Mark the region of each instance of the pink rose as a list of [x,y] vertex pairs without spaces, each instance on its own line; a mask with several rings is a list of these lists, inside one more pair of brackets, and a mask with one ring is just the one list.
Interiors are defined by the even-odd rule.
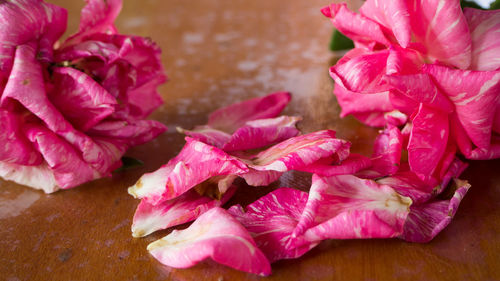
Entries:
[[500,62],[497,57],[500,52],[500,37],[495,35],[500,31],[500,11],[486,11],[466,8],[462,13],[458,0],[446,2],[429,0],[425,1],[381,1],[367,0],[357,14],[349,11],[345,4],[332,4],[321,11],[330,19],[336,28],[354,41],[356,48],[350,51],[329,70],[336,83],[334,92],[342,108],[342,116],[351,114],[369,126],[385,126],[388,113],[400,112],[408,117],[407,129],[408,137],[407,147],[411,169],[425,179],[436,173],[447,156],[458,150],[469,159],[490,159],[500,157]]
[[43,190],[48,193],[76,186],[85,182],[110,175],[113,170],[121,166],[121,158],[129,147],[149,141],[166,130],[165,126],[155,121],[143,119],[163,102],[155,88],[166,80],[161,64],[159,47],[147,38],[117,34],[113,23],[121,8],[121,0],[89,0],[82,11],[79,31],[70,37],[57,48],[53,48],[66,28],[67,13],[63,8],[36,0],[20,0],[0,4],[0,15],[4,20],[0,34],[0,128],[0,139],[4,145],[0,149],[0,177]]

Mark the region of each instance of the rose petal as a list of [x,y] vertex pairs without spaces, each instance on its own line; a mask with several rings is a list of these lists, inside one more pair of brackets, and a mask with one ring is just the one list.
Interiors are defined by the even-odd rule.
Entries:
[[416,205],[412,205],[410,208],[410,213],[404,226],[404,232],[398,237],[407,241],[423,243],[431,240],[448,225],[455,214],[461,201],[471,186],[465,181],[454,179],[456,190],[454,193],[452,198],[447,200],[435,200]]
[[389,90],[388,85],[382,83],[382,78],[386,72],[386,65],[389,53],[386,49],[381,51],[370,52],[351,57],[349,59],[350,53],[337,62],[337,64],[330,68],[330,74],[337,84],[352,92],[363,93],[379,93]]
[[404,222],[409,211],[409,207],[412,203],[411,199],[400,195],[387,185],[381,185],[371,180],[364,180],[351,175],[347,175],[328,177],[322,177],[314,175],[308,201],[295,231],[293,235],[298,236],[304,234],[306,241],[319,241],[325,239],[381,238],[394,237],[401,234]]
[[122,0],[87,0],[86,6],[82,9],[81,14],[79,30],[77,33],[69,37],[63,45],[68,45],[74,43],[79,42],[87,36],[97,33],[115,32],[116,28],[114,25],[114,21],[120,12],[122,7]]
[[332,176],[350,174],[354,174],[359,171],[363,170],[372,166],[372,161],[368,158],[362,155],[356,154],[351,154],[344,160],[340,164],[325,163],[321,163],[321,161],[318,161],[302,168],[298,169],[299,170],[319,175],[320,176]]
[[246,213],[240,205],[232,206],[228,212],[236,218],[251,234],[256,244],[264,253],[270,262],[273,262],[282,259],[290,259],[300,257],[319,243],[317,242],[312,243],[298,247],[294,247],[291,235],[301,215],[307,201],[308,193],[290,188],[279,188],[254,202],[246,207]]
[[50,168],[45,162],[39,165],[35,166],[30,166],[8,163],[0,161],[0,177],[6,180],[10,180],[22,185],[28,186],[33,188],[42,190],[46,193],[52,193],[60,189],[59,185],[54,177],[54,172]]
[[500,61],[497,56],[500,52],[500,36],[497,35],[500,31],[500,10],[493,10],[489,11],[469,8],[464,8],[464,14],[466,19],[471,33],[472,45],[472,61],[469,69],[485,71],[498,70],[500,67]]
[[270,265],[264,254],[257,247],[250,235],[241,224],[224,210],[220,208],[216,207],[204,213],[188,228],[180,231],[175,230],[170,234],[159,240],[148,245],[148,251],[158,260],[162,263],[169,266],[179,268],[185,268],[190,267],[203,260],[209,257],[218,263],[243,271],[261,275],[269,275],[271,271]]
[[411,25],[413,34],[418,42],[422,42],[427,50],[427,56],[431,59],[448,64],[463,69],[469,68],[471,61],[471,38],[465,17],[463,14],[458,0],[448,1],[429,0],[423,1],[412,0],[408,4],[409,11],[411,18]]
[[465,71],[437,65],[425,65],[423,70],[434,78],[434,81],[440,88],[451,100],[454,103],[458,118],[471,140],[478,148],[489,148],[494,116],[500,97],[500,71]]
[[262,171],[249,168],[249,171],[239,176],[244,179],[247,184],[251,186],[266,186],[279,179],[284,172],[280,172],[271,170],[267,171]]
[[142,199],[135,212],[131,229],[133,237],[142,237],[150,234],[158,230],[164,229],[192,221],[211,208],[221,206],[230,199],[237,189],[235,185],[225,193],[220,200],[201,195],[193,189],[190,190],[176,198],[165,201],[157,205],[152,205]]
[[248,171],[246,165],[221,150],[188,137],[186,139],[187,143],[179,154],[155,172],[143,175],[136,184],[128,189],[129,194],[136,198],[145,199],[149,204],[156,205],[163,201],[177,197],[195,186],[215,176],[222,175],[237,175],[242,174]]
[[421,103],[419,109],[413,120],[413,124],[408,146],[408,159],[411,170],[415,172],[424,179],[432,175],[436,168],[439,161],[444,154],[448,139],[449,130],[447,114],[441,112],[427,107],[422,104]]
[[228,152],[255,149],[265,147],[298,135],[301,132],[294,126],[303,118],[291,116],[281,116],[274,118],[253,120],[246,122],[244,126],[239,128],[231,135],[227,133],[210,127],[209,125],[197,126],[192,130],[185,130],[181,128],[177,128],[178,131],[206,143],[222,149]]
[[393,32],[400,45],[405,48],[409,45],[411,37],[410,17],[406,2],[403,0],[387,1],[367,0],[360,9],[360,14],[382,25]]
[[50,101],[58,108],[68,121],[76,128],[82,131],[86,131],[114,112],[114,109],[117,104],[116,100],[103,88],[99,84],[86,74],[70,67],[58,67],[54,69],[52,76],[55,87],[49,94]]
[[343,161],[349,154],[350,142],[335,138],[335,132],[330,130],[324,130],[288,139],[259,153],[254,157],[246,161],[251,168],[262,171],[271,171],[283,172],[304,167],[326,157],[335,157],[338,162]]
[[24,134],[22,128],[22,123],[18,116],[4,109],[0,109],[0,143],[3,143],[0,147],[0,161],[12,164],[30,165],[38,165],[42,164],[43,160],[42,156],[33,146]]
[[373,41],[388,46],[390,42],[382,30],[380,25],[363,15],[356,14],[348,9],[345,3],[339,4],[331,4],[328,6],[323,8],[321,11],[326,17],[330,18],[333,25],[342,33],[353,40],[362,44],[368,45]]
[[340,85],[336,84],[334,89],[334,93],[337,98],[337,100],[342,109],[340,116],[344,117],[351,114],[362,122],[370,126],[381,127],[386,124],[384,116],[385,112],[389,112],[395,110],[389,98],[389,92],[384,92],[372,94],[362,94],[349,91]]
[[152,120],[127,120],[113,121],[105,121],[95,126],[86,133],[91,136],[97,136],[115,139],[119,140],[130,146],[136,146],[148,142],[167,130],[167,128],[162,123]]

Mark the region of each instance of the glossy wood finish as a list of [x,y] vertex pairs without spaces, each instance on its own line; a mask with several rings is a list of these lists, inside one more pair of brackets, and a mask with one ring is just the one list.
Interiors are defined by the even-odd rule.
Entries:
[[[353,151],[369,154],[376,130],[361,125],[352,118],[338,119],[339,109],[331,92],[333,84],[327,70],[337,59],[327,48],[332,28],[329,22],[318,10],[329,1],[217,0],[186,1],[182,0],[126,0],[117,24],[120,32],[151,37],[163,47],[163,61],[171,81],[160,88],[166,104],[151,117],[168,125],[170,130],[153,142],[130,150],[128,155],[144,160],[145,166],[86,184],[74,189],[47,195],[0,179],[0,280],[260,280],[258,276],[242,273],[208,261],[186,270],[171,269],[161,265],[148,254],[145,245],[167,234],[169,229],[142,239],[132,239],[130,228],[132,217],[138,201],[128,195],[126,189],[144,173],[155,170],[178,152],[183,144],[183,137],[175,132],[175,126],[189,127],[205,123],[207,114],[222,105],[278,90],[287,90],[293,92],[293,100],[285,113],[301,115],[305,118],[300,127],[306,132],[328,128],[338,130],[338,136],[353,141]],[[429,244],[411,244],[396,240],[357,240],[324,242],[300,259],[276,262],[273,266],[273,275],[264,280],[500,280],[500,173],[500,161],[474,162],[463,176],[473,185],[451,225]],[[270,188],[250,188],[242,184],[236,196],[228,204],[249,203],[268,192]],[[82,1],[54,0],[50,1],[69,9],[69,31],[76,30]],[[307,187],[310,179],[302,174],[291,173],[282,178],[279,185]]]

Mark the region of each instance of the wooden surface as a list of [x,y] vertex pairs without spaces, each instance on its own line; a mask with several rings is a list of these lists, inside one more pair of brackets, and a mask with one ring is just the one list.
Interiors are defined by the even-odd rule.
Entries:
[[[200,0],[196,1],[174,0],[126,0],[117,24],[120,32],[152,37],[163,49],[163,61],[171,81],[160,88],[166,104],[151,117],[167,124],[170,130],[153,142],[130,150],[128,155],[145,161],[145,166],[86,184],[74,189],[48,195],[0,179],[0,280],[260,280],[258,276],[242,273],[208,261],[186,270],[172,269],[161,265],[148,254],[145,245],[167,234],[169,229],[142,239],[133,239],[130,230],[132,217],[138,201],[129,196],[126,189],[144,173],[155,170],[178,152],[183,144],[183,137],[175,132],[175,125],[187,128],[206,122],[207,114],[220,106],[277,90],[292,91],[293,101],[284,113],[302,115],[305,120],[299,125],[304,132],[328,128],[338,130],[338,136],[353,141],[353,151],[369,154],[376,130],[361,125],[352,118],[338,119],[339,109],[331,92],[333,84],[328,75],[328,68],[337,59],[327,48],[332,26],[318,10],[329,1],[278,0]],[[267,280],[500,280],[500,172],[500,161],[473,162],[463,177],[473,184],[450,226],[428,244],[412,244],[397,240],[357,240],[324,242],[301,258],[273,263],[273,274]],[[266,193],[270,189],[241,186],[239,192],[228,204],[249,203]],[[69,32],[76,30],[83,1],[52,0],[57,4],[69,9]],[[280,181],[278,185],[307,187],[309,178],[291,172]]]

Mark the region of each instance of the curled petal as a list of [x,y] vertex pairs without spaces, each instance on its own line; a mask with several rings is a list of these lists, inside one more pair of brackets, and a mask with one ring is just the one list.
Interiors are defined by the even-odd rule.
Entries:
[[432,109],[420,104],[420,108],[414,118],[408,146],[408,160],[412,171],[413,171],[423,178],[428,178],[435,170],[439,161],[444,154],[448,140],[449,128],[447,114]]
[[224,144],[223,149],[225,151],[247,150],[259,148],[267,146],[296,136],[301,132],[295,127],[296,123],[302,119],[301,117],[287,116],[280,116],[280,117],[269,119],[261,119],[247,122],[246,125],[236,130],[228,142]]
[[318,244],[318,242],[314,242],[296,247],[291,235],[301,215],[307,201],[308,193],[290,188],[279,188],[254,202],[246,207],[246,213],[240,205],[232,206],[228,212],[236,218],[251,234],[258,247],[262,250],[270,262],[273,262],[282,259],[290,259],[299,257]]
[[466,182],[458,179],[454,179],[455,188],[456,190],[451,198],[446,200],[435,200],[416,205],[412,205],[410,208],[410,212],[404,226],[404,232],[398,237],[407,241],[423,243],[431,240],[449,224],[456,212],[461,201],[467,192],[471,185]]
[[180,153],[157,171],[143,175],[136,184],[128,189],[129,193],[136,198],[145,199],[149,204],[156,205],[160,202],[174,198],[184,193],[199,184],[215,176],[224,175],[237,175],[245,173],[248,169],[245,164],[221,150],[198,141],[187,137],[186,144]]
[[337,64],[330,68],[330,75],[336,82],[347,90],[359,93],[379,93],[389,90],[389,86],[383,83],[382,78],[386,71],[386,66],[389,53],[386,49],[382,51],[371,52],[349,58],[349,56],[344,57],[336,63]]
[[408,9],[404,0],[388,1],[367,0],[360,9],[360,13],[364,16],[382,25],[389,30],[391,30],[401,46],[405,48],[409,45],[411,37],[410,15]]
[[374,144],[374,150],[372,158],[371,157],[372,165],[371,170],[372,170],[379,175],[376,177],[391,175],[397,172],[399,168],[400,164],[403,140],[403,136],[397,127],[389,127],[380,134],[377,137]]
[[134,215],[132,226],[132,237],[142,237],[150,234],[158,230],[164,229],[192,221],[211,208],[221,206],[230,199],[236,190],[235,185],[225,193],[220,200],[201,195],[194,189],[190,190],[176,198],[162,202],[157,205],[151,205],[146,200],[142,200],[138,206]]
[[5,179],[13,181],[19,184],[25,185],[33,188],[42,190],[46,193],[52,193],[60,189],[60,187],[55,178],[54,173],[49,166],[45,162],[39,165],[33,166],[29,166],[10,163],[0,161],[0,176]]
[[265,256],[257,246],[250,235],[240,223],[223,209],[216,207],[204,213],[188,228],[180,231],[175,230],[167,236],[148,245],[148,250],[157,260],[166,265],[178,268],[185,268],[190,267],[203,260],[209,257],[218,263],[243,271],[261,275],[269,275],[271,271],[269,262]]
[[304,234],[306,241],[319,241],[325,239],[379,238],[385,238],[394,237],[401,234],[404,222],[409,211],[409,207],[412,203],[412,199],[400,195],[387,185],[381,185],[371,180],[364,180],[351,175],[347,175],[328,177],[321,177],[314,175],[309,197],[301,218],[294,233],[295,237]]
[[280,113],[290,101],[291,97],[290,93],[286,92],[278,92],[262,97],[260,97],[234,104],[219,109],[210,114],[207,125],[215,129],[231,134],[244,125],[249,121],[260,119],[273,118],[279,115]]
[[82,9],[81,14],[79,30],[77,33],[69,37],[64,44],[66,45],[80,41],[86,37],[96,33],[100,33],[115,32],[116,30],[114,22],[122,7],[122,0],[87,0],[86,6]]
[[49,98],[51,101],[71,123],[76,128],[82,131],[86,131],[114,112],[117,102],[113,96],[112,96],[94,80],[86,74],[70,67],[56,67],[53,73],[53,80],[55,87],[49,94]]
[[390,42],[382,30],[380,24],[362,15],[357,14],[349,10],[346,4],[342,3],[343,4],[332,4],[323,8],[321,11],[326,17],[330,18],[335,28],[348,37],[357,42],[368,45],[373,41],[388,46]]
[[335,132],[330,130],[324,130],[288,139],[266,150],[259,153],[254,157],[246,161],[251,168],[262,171],[271,171],[283,172],[304,167],[326,157],[334,157],[336,161],[343,161],[349,154],[350,142],[335,138]]
[[500,69],[500,61],[497,56],[500,52],[500,36],[497,35],[500,31],[500,10],[493,10],[489,11],[469,8],[464,8],[464,14],[466,19],[471,33],[472,45],[472,61],[470,67],[473,70],[488,71]]
[[471,39],[467,22],[461,8],[458,0],[449,1],[431,0],[421,1],[413,0],[408,2],[409,13],[410,11],[412,32],[418,42],[421,42],[427,50],[427,56],[433,60],[448,64],[463,69],[469,68],[471,61]]
[[43,161],[41,154],[37,151],[24,134],[21,125],[21,121],[19,117],[12,113],[4,109],[0,109],[0,143],[3,143],[0,147],[0,161],[13,164],[30,165],[40,165]]

